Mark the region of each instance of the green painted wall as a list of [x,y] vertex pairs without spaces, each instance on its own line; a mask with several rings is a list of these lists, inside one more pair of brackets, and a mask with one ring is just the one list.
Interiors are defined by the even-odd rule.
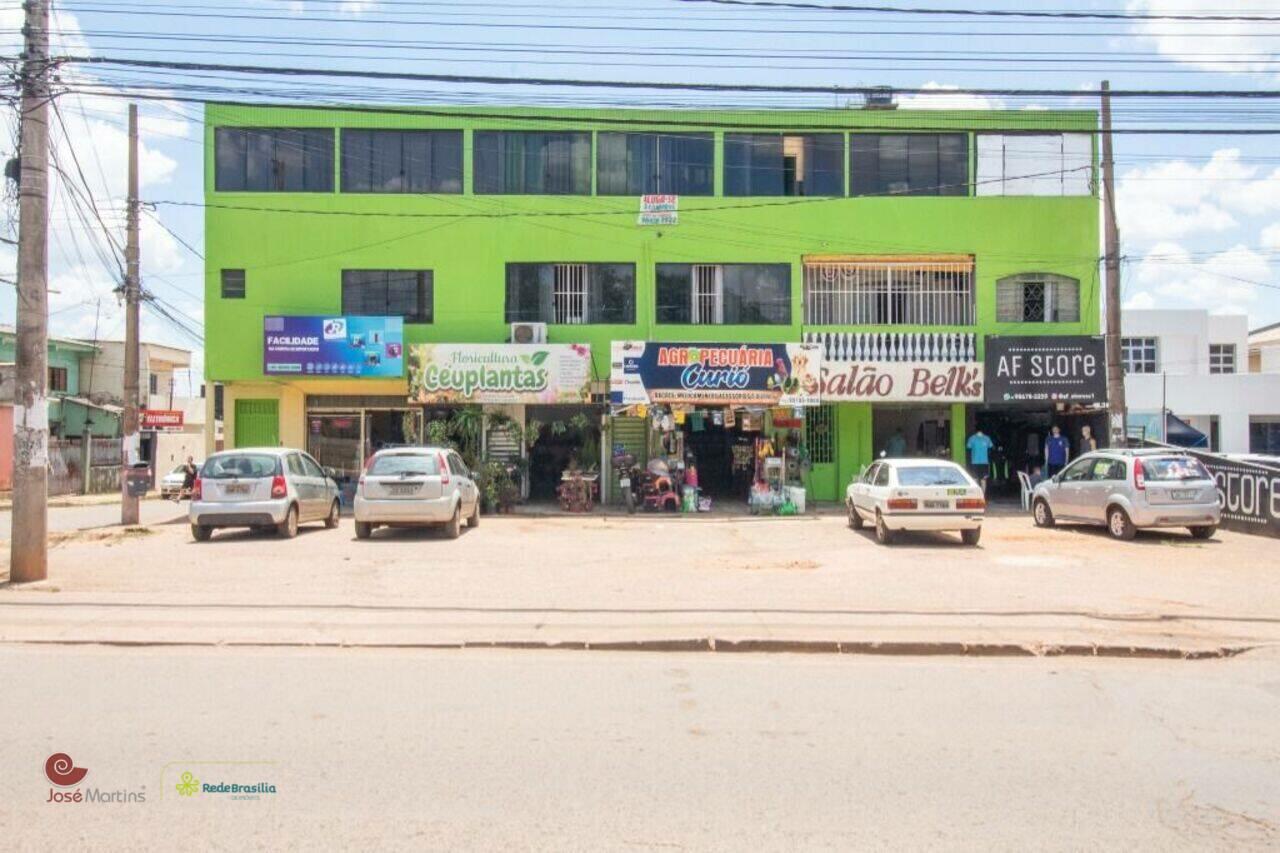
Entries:
[[[59,367],[66,368],[68,372],[67,392],[51,392],[59,395],[74,396],[80,393],[79,375],[80,371],[80,358],[88,356],[92,350],[86,345],[83,350],[60,346],[56,341],[49,345],[47,357],[49,367]],[[2,335],[0,339],[0,363],[13,363],[16,359],[15,338],[11,335]]]

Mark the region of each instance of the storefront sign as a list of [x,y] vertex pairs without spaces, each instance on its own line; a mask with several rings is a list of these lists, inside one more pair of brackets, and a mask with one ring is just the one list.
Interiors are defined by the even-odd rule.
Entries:
[[678,224],[678,195],[668,194],[641,195],[641,205],[637,223],[641,225],[673,225]]
[[399,317],[266,316],[264,320],[264,373],[272,375],[371,377],[403,377],[403,320]]
[[1245,533],[1280,537],[1280,464],[1272,465],[1266,463],[1234,459],[1217,454],[1189,451],[1205,465],[1217,485],[1221,515],[1221,527]]
[[854,401],[893,402],[982,402],[984,389],[983,366],[980,362],[949,363],[913,362],[824,362],[822,369],[821,395],[823,402]]
[[986,339],[985,357],[986,403],[1036,403],[1105,404],[1107,400],[1105,345],[1101,336],[1048,336],[1044,337],[990,336]]
[[409,348],[409,388],[411,401],[423,403],[462,402],[489,403],[580,403],[589,400],[592,374],[590,346],[582,344],[416,344]]
[[184,412],[180,410],[141,410],[141,429],[146,430],[169,431],[181,431],[184,426]]
[[822,360],[821,346],[815,344],[678,343],[613,341],[611,356],[611,402],[615,405],[662,403],[796,406],[818,406]]

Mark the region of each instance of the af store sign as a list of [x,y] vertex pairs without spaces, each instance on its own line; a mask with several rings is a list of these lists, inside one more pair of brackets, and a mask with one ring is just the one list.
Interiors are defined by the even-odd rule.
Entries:
[[613,341],[611,354],[610,399],[613,405],[664,403],[790,406],[813,406],[819,403],[822,351],[818,344],[705,343]]
[[821,398],[823,402],[928,402],[932,403],[981,402],[984,397],[983,366],[980,362],[897,362],[825,361],[822,366]]
[[988,336],[985,349],[986,403],[1056,404],[1099,405],[1107,403],[1105,345],[1102,336]]
[[404,372],[403,318],[397,317],[356,316],[265,316],[264,321],[264,374],[321,377],[363,377],[400,378]]

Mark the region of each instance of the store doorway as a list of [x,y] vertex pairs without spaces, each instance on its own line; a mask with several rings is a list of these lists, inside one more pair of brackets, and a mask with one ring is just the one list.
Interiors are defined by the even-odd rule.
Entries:
[[597,408],[586,406],[530,406],[526,411],[526,440],[532,443],[529,449],[529,496],[531,501],[556,501],[563,473],[573,465],[589,478],[595,477],[598,484],[600,460],[600,414]]
[[876,406],[872,411],[873,429],[873,451],[875,457],[885,456],[898,458],[911,457],[951,458],[951,428],[950,409],[941,407],[905,406]]
[[990,456],[989,495],[1016,498],[1021,492],[1017,472],[1031,472],[1035,466],[1045,466],[1045,444],[1052,426],[1057,426],[1070,443],[1070,458],[1075,458],[1087,450],[1084,439],[1084,427],[1088,426],[1099,447],[1104,446],[1106,438],[1106,412],[1059,413],[1050,409],[1029,410],[1013,408],[987,407],[974,413],[971,427],[965,432],[968,437],[979,428],[992,439],[993,445]]
[[754,473],[754,458],[753,451],[755,434],[742,433],[738,417],[729,423],[730,415],[726,410],[693,411],[686,415],[683,427],[683,445],[686,465],[691,463],[697,467],[699,489],[704,494],[718,500],[743,501],[750,490]]

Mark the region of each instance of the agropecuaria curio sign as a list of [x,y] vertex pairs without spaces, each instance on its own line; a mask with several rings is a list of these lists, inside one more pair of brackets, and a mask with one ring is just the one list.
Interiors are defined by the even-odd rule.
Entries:
[[985,346],[986,403],[1062,403],[1084,405],[1106,404],[1107,400],[1105,345],[1102,336],[987,336]]
[[612,405],[667,403],[742,405],[805,406],[817,405],[819,401],[822,352],[820,345],[791,343],[709,343],[613,341],[611,354],[610,397]]

